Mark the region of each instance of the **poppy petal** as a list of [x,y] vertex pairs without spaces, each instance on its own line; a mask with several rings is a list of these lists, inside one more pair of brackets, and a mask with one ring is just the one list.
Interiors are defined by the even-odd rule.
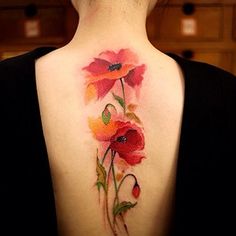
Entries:
[[135,165],[141,163],[141,162],[144,157],[144,155],[140,153],[119,153],[120,158],[122,158],[130,165]]
[[[114,135],[116,136],[114,141],[112,141],[110,146],[112,150],[123,153],[132,152],[133,152],[137,150],[142,150],[144,147],[144,138],[141,134],[141,133],[136,130],[133,130],[129,129],[124,135]],[[125,140],[123,142],[117,139],[121,138],[122,136]],[[114,137],[111,138],[114,139]]]
[[86,89],[85,96],[85,101],[86,103],[90,101],[95,98],[97,98],[97,92],[96,88],[93,84],[89,84]]
[[135,67],[134,65],[128,64],[124,64],[121,69],[112,71],[106,71],[106,73],[102,73],[97,75],[91,75],[93,74],[86,76],[88,83],[92,83],[97,81],[105,79],[116,80],[124,77],[128,75],[130,71],[134,69]]
[[89,66],[83,68],[83,69],[88,71],[89,72],[93,75],[97,75],[102,74],[108,72],[108,70],[110,63],[108,61],[98,58],[94,58],[94,61],[93,62],[89,64]]
[[100,141],[109,141],[112,136],[116,133],[117,129],[117,124],[116,122],[111,120],[109,123],[110,124],[105,125],[101,117],[97,118],[93,118],[89,117],[88,120],[89,127],[93,134],[96,139]]
[[134,87],[136,85],[140,85],[143,79],[143,74],[145,70],[145,66],[143,63],[143,65],[135,67],[134,69],[129,72],[127,76],[125,76],[124,80],[129,86]]
[[110,62],[111,64],[114,63],[119,63],[119,61],[117,59],[117,54],[113,51],[108,50],[106,51],[105,51],[99,54],[99,58],[103,59]]
[[102,98],[108,93],[115,83],[116,81],[114,80],[104,79],[100,81],[98,81],[94,83],[93,84],[96,90],[97,94],[97,99]]
[[139,132],[136,130],[129,130],[128,132],[127,130],[126,137],[127,139],[130,144],[136,147],[136,150],[142,150],[144,148],[144,144],[143,139],[144,141],[144,137],[142,133],[143,132]]
[[136,64],[138,63],[138,59],[137,55],[130,50],[128,49],[121,49],[118,53],[117,57],[117,61],[123,64]]

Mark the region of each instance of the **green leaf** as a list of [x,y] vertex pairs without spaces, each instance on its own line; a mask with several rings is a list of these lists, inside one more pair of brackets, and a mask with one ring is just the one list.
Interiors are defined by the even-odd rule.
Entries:
[[113,215],[116,216],[121,213],[124,212],[125,212],[130,209],[134,207],[137,203],[138,202],[134,203],[128,202],[127,201],[123,201],[123,202],[116,204],[116,205],[113,210]]
[[97,181],[96,185],[97,185],[99,192],[100,190],[100,188],[103,187],[104,191],[107,192],[106,175],[107,177],[106,171],[102,164],[100,164],[98,157],[97,160],[97,164],[96,168],[97,176]]
[[115,97],[116,102],[117,100],[119,104],[124,108],[125,108],[125,106],[124,99],[119,96],[118,96],[113,93],[112,92],[114,99]]
[[142,124],[142,123],[139,117],[133,112],[129,112],[125,114],[127,118],[131,119],[129,120],[134,120],[136,122],[140,124]]
[[102,186],[101,182],[97,182],[96,184],[98,188],[99,192],[100,190],[100,189],[103,185]]
[[109,108],[105,108],[102,113],[102,120],[105,125],[109,124],[111,118],[111,114],[109,110],[107,109]]
[[127,108],[128,108],[129,111],[134,112],[136,109],[138,105],[136,104],[130,103],[132,104],[129,104]]

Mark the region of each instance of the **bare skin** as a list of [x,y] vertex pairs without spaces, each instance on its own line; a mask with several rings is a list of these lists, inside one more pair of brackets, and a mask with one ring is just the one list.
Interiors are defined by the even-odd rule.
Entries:
[[[95,112],[105,106],[102,102],[95,108],[84,103],[84,76],[81,68],[87,64],[103,50],[112,50],[116,51],[122,48],[129,48],[139,56],[139,60],[147,66],[146,76],[143,82],[140,98],[138,102],[140,108],[137,112],[144,123],[146,143],[145,150],[146,158],[141,165],[134,166],[134,171],[139,177],[142,190],[138,206],[127,214],[126,220],[130,230],[130,235],[141,236],[161,236],[168,235],[168,230],[171,218],[175,187],[176,163],[178,156],[184,97],[184,83],[183,76],[176,62],[152,46],[146,37],[145,25],[146,13],[150,11],[155,2],[150,0],[142,1],[142,4],[133,3],[127,4],[122,0],[109,4],[108,0],[96,1],[89,6],[89,1],[74,1],[81,17],[80,25],[73,39],[69,44],[42,57],[36,61],[36,80],[41,116],[52,176],[56,205],[58,225],[60,236],[96,235],[113,235],[105,223],[101,213],[104,205],[98,203],[98,195],[97,190],[94,186],[96,179],[96,152],[97,142],[93,139],[87,124],[88,113]],[[130,185],[126,185],[123,191],[125,197],[130,191]],[[120,235],[125,235],[123,231]]]

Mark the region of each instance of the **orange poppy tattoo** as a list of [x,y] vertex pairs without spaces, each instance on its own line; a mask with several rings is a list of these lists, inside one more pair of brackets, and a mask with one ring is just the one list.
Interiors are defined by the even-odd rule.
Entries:
[[[137,55],[129,49],[122,49],[117,52],[112,51],[105,51],[101,53],[87,66],[83,67],[85,73],[85,100],[86,104],[93,101],[97,102],[104,98],[110,94],[111,100],[104,108],[98,116],[94,117],[88,117],[88,125],[94,138],[98,141],[97,155],[96,160],[96,172],[97,176],[96,185],[100,195],[102,193],[104,197],[104,214],[106,221],[114,235],[119,235],[121,226],[129,236],[129,231],[125,219],[126,213],[137,205],[137,200],[140,196],[141,190],[137,177],[133,174],[130,167],[141,163],[145,157],[144,150],[145,144],[144,129],[141,121],[135,111],[139,105],[131,103],[127,97],[127,86],[136,92],[141,87],[146,68],[145,64],[139,64]],[[130,199],[124,199],[121,194],[122,187],[125,183],[127,178],[133,178],[133,185],[130,192]],[[116,83],[119,83],[118,92],[113,90]]]

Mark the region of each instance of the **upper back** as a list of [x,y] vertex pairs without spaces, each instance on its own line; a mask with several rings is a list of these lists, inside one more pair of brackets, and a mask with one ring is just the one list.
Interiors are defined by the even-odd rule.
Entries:
[[77,235],[126,235],[126,230],[132,235],[167,235],[172,209],[175,186],[175,175],[184,97],[183,90],[183,78],[175,62],[168,57],[153,50],[136,50],[127,48],[103,50],[79,50],[75,53],[68,49],[64,48],[40,58],[36,64],[36,80],[41,116],[52,176],[57,212],[57,217],[60,235],[72,236]]

